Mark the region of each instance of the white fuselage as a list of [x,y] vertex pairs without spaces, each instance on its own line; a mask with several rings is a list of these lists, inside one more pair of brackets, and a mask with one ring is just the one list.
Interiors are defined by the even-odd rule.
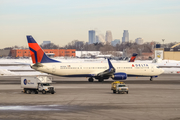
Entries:
[[[88,75],[92,75],[96,76],[99,73],[104,71],[108,69],[109,67],[108,63],[42,63],[43,66],[41,67],[36,67],[32,65],[31,65],[33,69],[43,72],[55,75],[62,76],[67,76],[65,77],[71,76],[75,76],[79,77]],[[164,71],[156,66],[157,65],[142,63],[134,63],[128,62],[130,63],[112,63],[115,69],[116,69],[116,73],[120,72],[124,72],[125,73],[129,76],[156,76],[162,74]]]

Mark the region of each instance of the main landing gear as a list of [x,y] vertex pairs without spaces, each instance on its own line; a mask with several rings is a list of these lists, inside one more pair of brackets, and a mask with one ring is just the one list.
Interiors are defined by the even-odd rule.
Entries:
[[[87,80],[90,82],[93,82],[94,81],[93,77],[91,77]],[[104,78],[98,78],[99,83],[100,82],[103,82],[104,80]]]
[[93,82],[94,80],[91,76],[88,80],[89,82]]
[[99,82],[103,82],[105,80],[103,78],[99,78],[98,80]]
[[151,75],[150,80],[151,81],[153,81],[153,77]]

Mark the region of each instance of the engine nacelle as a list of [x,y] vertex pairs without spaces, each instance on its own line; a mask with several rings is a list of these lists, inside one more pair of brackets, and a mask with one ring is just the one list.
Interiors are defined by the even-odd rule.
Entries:
[[127,79],[127,74],[125,73],[115,73],[111,78],[114,80],[123,80]]

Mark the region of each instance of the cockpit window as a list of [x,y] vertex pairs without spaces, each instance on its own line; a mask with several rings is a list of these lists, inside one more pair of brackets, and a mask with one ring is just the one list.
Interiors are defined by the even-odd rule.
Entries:
[[155,66],[158,68],[159,68],[159,66]]

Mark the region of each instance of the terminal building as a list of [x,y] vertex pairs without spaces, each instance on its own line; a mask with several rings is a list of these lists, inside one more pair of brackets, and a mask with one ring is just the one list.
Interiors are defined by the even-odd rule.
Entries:
[[[64,56],[71,57],[75,57],[76,55],[76,50],[74,49],[43,49],[46,54],[47,55],[53,57]],[[30,57],[31,56],[30,53],[29,49],[15,49],[11,50],[11,56],[14,57]]]
[[11,49],[10,51],[10,49],[4,50],[5,49],[0,49],[0,57],[5,57],[10,56]]
[[155,51],[155,58],[160,58],[166,60],[164,59],[169,60],[175,60],[180,61],[180,49],[178,48],[174,48],[179,45],[180,45],[180,43],[179,43],[175,45],[170,48],[156,48]]

